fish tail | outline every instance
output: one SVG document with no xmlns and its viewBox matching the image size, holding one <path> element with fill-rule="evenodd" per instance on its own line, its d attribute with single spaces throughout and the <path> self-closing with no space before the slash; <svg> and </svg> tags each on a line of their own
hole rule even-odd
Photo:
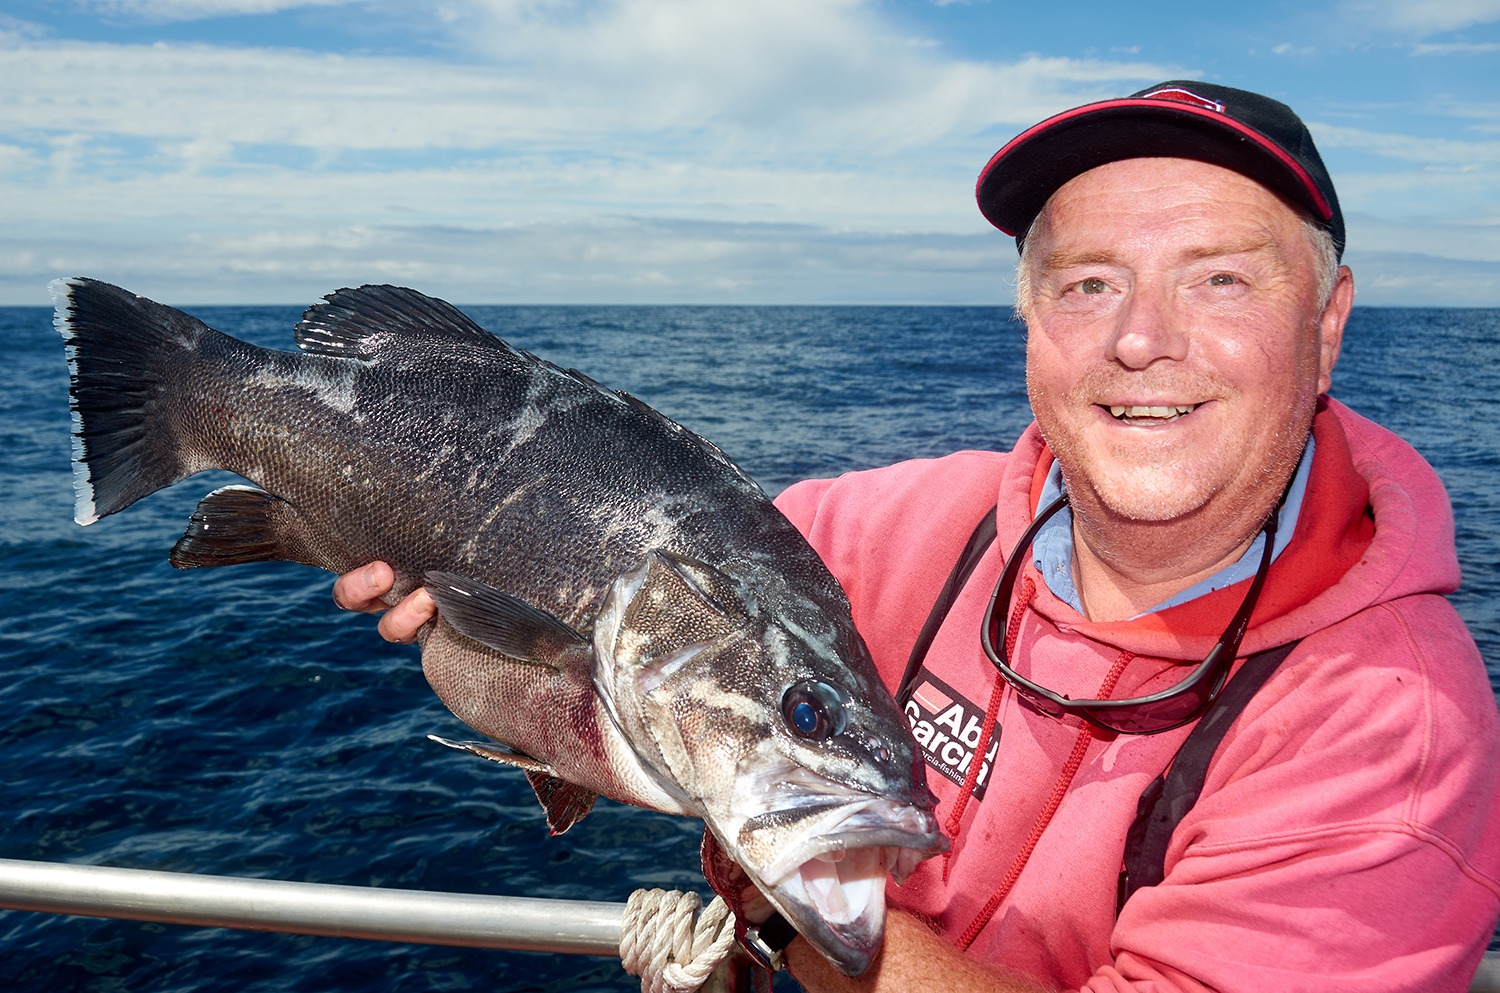
<svg viewBox="0 0 1500 993">
<path fill-rule="evenodd" d="M 175 382 L 183 377 L 204 336 L 217 334 L 190 316 L 97 280 L 80 277 L 52 281 L 48 287 L 55 300 L 54 324 L 65 340 L 71 380 L 70 400 L 76 522 L 85 526 L 210 465 L 189 463 L 172 424 L 176 404 L 171 401 Z"/>
</svg>

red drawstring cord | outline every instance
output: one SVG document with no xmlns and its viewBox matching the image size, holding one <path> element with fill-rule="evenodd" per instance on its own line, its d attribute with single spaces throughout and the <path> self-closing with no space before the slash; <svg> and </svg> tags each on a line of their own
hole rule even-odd
<svg viewBox="0 0 1500 993">
<path fill-rule="evenodd" d="M 955 942 L 958 949 L 967 949 L 987 924 L 1011 890 L 1067 792 L 1093 738 L 1105 734 L 1089 724 L 1085 723 L 1043 809 L 1039 814 L 1026 841 L 1010 867 L 1003 881 Z M 1136 656 L 1129 652 L 1122 652 L 1103 681 L 1095 699 L 1108 699 L 1124 669 Z M 975 763 L 981 758 L 992 728 L 1003 681 L 998 675 L 979 750 L 975 752 Z M 966 783 L 948 823 L 949 836 L 956 836 L 956 825 L 972 786 L 974 771 L 972 766 Z M 1007 633 L 1006 651 L 1013 656 L 1015 636 L 1018 630 L 1019 613 L 1012 617 Z M 1021 609 L 1029 605 L 1035 592 L 1029 576 L 1021 603 Z M 945 862 L 943 880 L 947 879 L 949 862 Z"/>
<path fill-rule="evenodd" d="M 945 824 L 945 831 L 950 838 L 956 839 L 961 825 L 961 819 L 981 771 L 997 719 L 999 706 L 1004 694 L 1005 681 L 997 676 L 987 708 L 980 737 L 955 804 Z M 1032 577 L 1026 576 L 1021 596 L 1009 620 L 1005 644 L 1007 655 L 1013 657 L 1021 620 L 1035 597 L 1036 589 Z M 947 881 L 954 849 L 952 845 L 944 854 L 943 881 Z"/>
</svg>

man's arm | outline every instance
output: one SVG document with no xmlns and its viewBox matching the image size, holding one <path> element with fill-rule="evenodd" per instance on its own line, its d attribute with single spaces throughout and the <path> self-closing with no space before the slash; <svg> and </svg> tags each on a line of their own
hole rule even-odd
<svg viewBox="0 0 1500 993">
<path fill-rule="evenodd" d="M 1045 993 L 1040 986 L 1007 975 L 963 954 L 945 939 L 931 932 L 917 918 L 893 909 L 887 915 L 884 946 L 864 975 L 853 979 L 843 975 L 800 937 L 785 950 L 790 971 L 809 993 L 894 993 L 933 988 L 955 993 Z"/>
</svg>

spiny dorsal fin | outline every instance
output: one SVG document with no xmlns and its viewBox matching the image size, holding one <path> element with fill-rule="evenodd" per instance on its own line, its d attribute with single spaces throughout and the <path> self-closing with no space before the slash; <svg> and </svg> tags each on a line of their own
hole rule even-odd
<svg viewBox="0 0 1500 993">
<path fill-rule="evenodd" d="M 425 577 L 425 586 L 445 621 L 461 635 L 515 659 L 563 668 L 563 657 L 588 648 L 589 640 L 553 615 L 490 586 L 457 574 L 429 571 Z"/>
<path fill-rule="evenodd" d="M 497 337 L 481 328 L 451 304 L 408 288 L 386 285 L 365 285 L 356 289 L 344 288 L 330 294 L 305 312 L 295 331 L 296 343 L 304 352 L 351 358 L 371 358 L 390 342 L 415 336 L 455 338 L 472 343 L 506 346 Z"/>
<path fill-rule="evenodd" d="M 473 741 L 457 741 L 430 734 L 428 739 L 451 748 L 468 752 L 491 761 L 508 765 L 547 776 L 555 776 L 555 770 L 548 764 L 500 743 Z"/>
<path fill-rule="evenodd" d="M 583 818 L 591 809 L 598 795 L 586 788 L 543 773 L 527 771 L 526 776 L 546 814 L 550 835 L 556 836 L 566 832 L 572 825 Z"/>
</svg>

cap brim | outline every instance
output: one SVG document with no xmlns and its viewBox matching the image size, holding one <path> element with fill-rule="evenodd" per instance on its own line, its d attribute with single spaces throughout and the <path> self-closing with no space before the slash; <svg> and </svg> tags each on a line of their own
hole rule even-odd
<svg viewBox="0 0 1500 993">
<path fill-rule="evenodd" d="M 1219 164 L 1249 177 L 1306 208 L 1325 225 L 1334 220 L 1334 211 L 1306 170 L 1286 150 L 1254 130 L 1222 114 L 1186 104 L 1158 99 L 1123 99 L 1092 104 L 1059 114 L 1022 133 L 997 152 L 982 170 L 975 190 L 980 210 L 989 221 L 1007 234 L 1022 237 L 1051 195 L 1068 181 L 1094 168 L 1117 160 L 1145 157 L 1181 157 Z M 1343 231 L 1334 231 L 1336 243 L 1342 248 Z"/>
</svg>

